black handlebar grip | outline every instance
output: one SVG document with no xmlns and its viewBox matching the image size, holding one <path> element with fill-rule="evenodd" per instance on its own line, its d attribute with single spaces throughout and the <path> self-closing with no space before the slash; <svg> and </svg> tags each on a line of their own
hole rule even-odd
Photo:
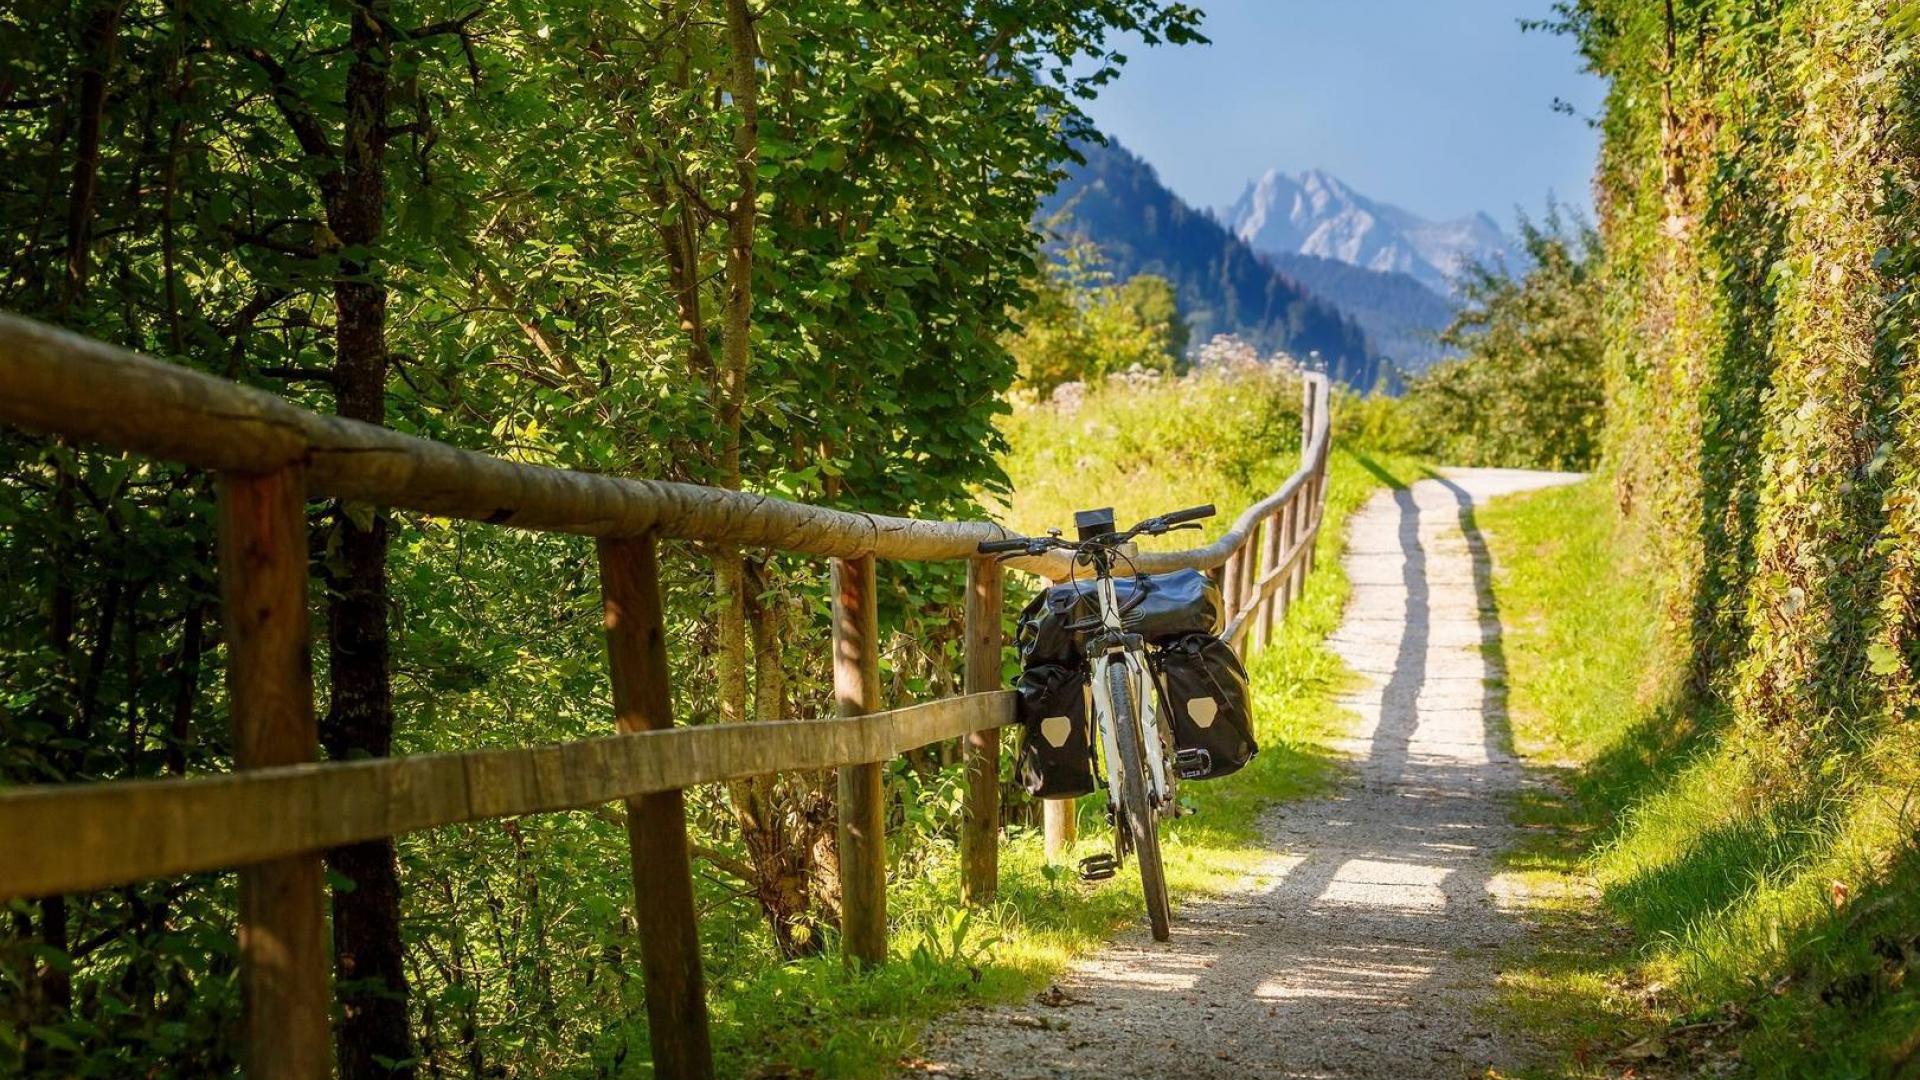
<svg viewBox="0 0 1920 1080">
<path fill-rule="evenodd" d="M 1207 504 L 1170 513 L 1162 516 L 1161 520 L 1168 525 L 1175 525 L 1207 518 L 1213 516 L 1216 512 L 1214 505 Z"/>
<path fill-rule="evenodd" d="M 1030 541 L 1024 538 L 1007 539 L 981 542 L 978 547 L 979 554 L 995 554 L 1008 552 L 1025 551 Z"/>
</svg>

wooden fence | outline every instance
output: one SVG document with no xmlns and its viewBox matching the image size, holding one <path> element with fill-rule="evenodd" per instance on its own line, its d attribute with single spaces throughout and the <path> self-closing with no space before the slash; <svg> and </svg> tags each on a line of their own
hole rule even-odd
<svg viewBox="0 0 1920 1080">
<path fill-rule="evenodd" d="M 966 902 L 990 902 L 996 887 L 1001 727 L 1012 722 L 1014 693 L 1001 688 L 1002 564 L 977 556 L 978 542 L 1008 535 L 993 523 L 929 521 L 839 511 L 700 486 L 566 471 L 521 464 L 298 408 L 273 395 L 0 313 L 0 423 L 211 470 L 217 475 L 220 577 L 236 772 L 165 780 L 22 786 L 0 792 L 0 900 L 88 890 L 196 871 L 238 867 L 245 1060 L 251 1077 L 316 1079 L 331 1074 L 331 992 L 321 854 L 333 846 L 456 823 L 626 802 L 646 998 L 658 1075 L 709 1078 L 712 1068 L 682 791 L 694 785 L 787 771 L 837 769 L 843 951 L 854 963 L 886 960 L 884 762 L 914 747 L 964 737 L 967 790 L 960 848 Z M 307 499 L 341 497 L 424 514 L 597 537 L 616 734 L 539 747 L 319 763 L 309 656 Z M 832 659 L 837 719 L 674 728 L 656 546 L 668 538 L 829 557 L 833 584 Z M 1305 376 L 1301 468 L 1207 547 L 1139 556 L 1144 572 L 1187 567 L 1216 571 L 1228 606 L 1228 636 L 1244 653 L 1263 646 L 1309 573 L 1325 495 L 1330 393 L 1324 374 Z M 875 585 L 876 559 L 968 561 L 963 694 L 880 712 Z M 1010 564 L 1046 577 L 1064 577 L 1068 561 L 1060 554 Z"/>
</svg>

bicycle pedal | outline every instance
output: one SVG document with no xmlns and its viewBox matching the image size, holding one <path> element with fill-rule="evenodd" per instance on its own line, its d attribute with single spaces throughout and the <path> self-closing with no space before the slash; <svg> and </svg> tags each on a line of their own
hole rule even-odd
<svg viewBox="0 0 1920 1080">
<path fill-rule="evenodd" d="M 1176 771 L 1181 778 L 1191 780 L 1205 778 L 1213 772 L 1213 765 L 1210 754 L 1207 750 L 1200 748 L 1179 749 L 1174 756 Z"/>
<path fill-rule="evenodd" d="M 1106 880 L 1114 877 L 1118 869 L 1118 860 L 1110 853 L 1100 853 L 1079 860 L 1079 872 L 1082 880 L 1086 882 Z"/>
</svg>

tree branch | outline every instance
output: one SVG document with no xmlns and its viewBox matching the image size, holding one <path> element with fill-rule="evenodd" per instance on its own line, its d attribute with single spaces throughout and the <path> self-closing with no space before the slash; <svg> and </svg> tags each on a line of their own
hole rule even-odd
<svg viewBox="0 0 1920 1080">
<path fill-rule="evenodd" d="M 258 369 L 260 374 L 267 377 L 281 379 L 287 381 L 307 381 L 318 382 L 337 387 L 338 379 L 335 373 L 329 369 L 318 369 L 287 366 L 271 366 Z"/>
<path fill-rule="evenodd" d="M 455 18 L 424 25 L 409 31 L 401 31 L 397 36 L 410 40 L 416 40 L 452 34 L 464 37 L 468 34 L 468 26 L 485 11 L 483 5 Z"/>
<path fill-rule="evenodd" d="M 335 159 L 338 153 L 326 135 L 324 126 L 305 101 L 294 92 L 288 71 L 280 61 L 258 46 L 243 45 L 235 52 L 259 68 L 267 78 L 275 105 L 287 122 L 302 150 L 312 157 Z"/>
<path fill-rule="evenodd" d="M 756 881 L 752 867 L 743 861 L 704 845 L 692 845 L 692 854 L 744 882 L 751 883 Z"/>
</svg>

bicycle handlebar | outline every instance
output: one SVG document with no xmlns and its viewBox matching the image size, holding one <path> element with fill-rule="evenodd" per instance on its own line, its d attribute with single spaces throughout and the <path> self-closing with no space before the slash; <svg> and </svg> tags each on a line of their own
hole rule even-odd
<svg viewBox="0 0 1920 1080">
<path fill-rule="evenodd" d="M 1096 546 L 1110 546 L 1125 542 L 1140 534 L 1158 535 L 1178 527 L 1194 527 L 1187 524 L 1216 514 L 1214 504 L 1204 504 L 1147 519 L 1123 533 L 1113 534 L 1085 542 L 1067 541 L 1056 536 L 1005 539 L 981 542 L 977 549 L 980 554 L 1006 554 L 1021 553 L 1037 555 L 1049 549 L 1079 550 Z"/>
<path fill-rule="evenodd" d="M 1167 525 L 1176 525 L 1199 520 L 1213 516 L 1216 512 L 1214 504 L 1206 504 L 1162 515 L 1158 520 Z"/>
</svg>

